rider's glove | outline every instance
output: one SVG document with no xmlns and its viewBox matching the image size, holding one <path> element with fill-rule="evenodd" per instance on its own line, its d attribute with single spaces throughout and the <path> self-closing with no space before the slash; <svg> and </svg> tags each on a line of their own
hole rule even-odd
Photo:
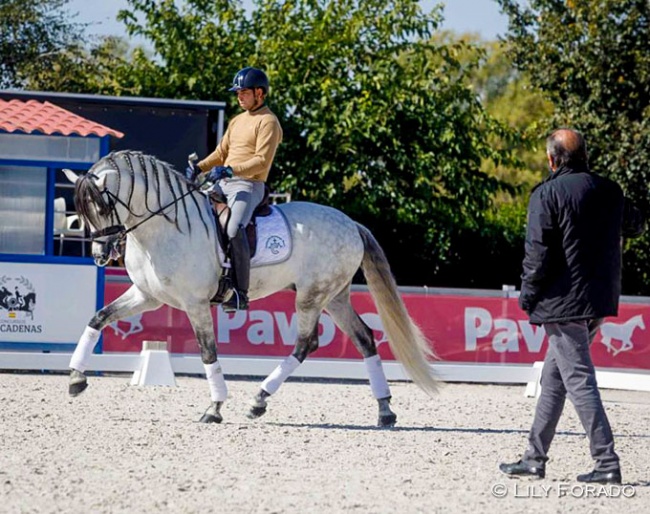
<svg viewBox="0 0 650 514">
<path fill-rule="evenodd" d="M 208 180 L 212 182 L 216 182 L 221 179 L 226 178 L 231 178 L 233 175 L 233 169 L 229 166 L 216 166 L 210 171 L 208 176 Z"/>
</svg>

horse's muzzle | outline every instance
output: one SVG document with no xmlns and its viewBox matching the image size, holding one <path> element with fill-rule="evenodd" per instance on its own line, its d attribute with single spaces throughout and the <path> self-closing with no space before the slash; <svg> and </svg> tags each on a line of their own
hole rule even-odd
<svg viewBox="0 0 650 514">
<path fill-rule="evenodd" d="M 115 236 L 103 241 L 99 241 L 97 240 L 93 241 L 93 252 L 92 252 L 95 264 L 100 267 L 104 267 L 112 261 L 118 261 L 123 255 L 125 247 L 125 242 L 123 238 L 119 236 Z"/>
</svg>

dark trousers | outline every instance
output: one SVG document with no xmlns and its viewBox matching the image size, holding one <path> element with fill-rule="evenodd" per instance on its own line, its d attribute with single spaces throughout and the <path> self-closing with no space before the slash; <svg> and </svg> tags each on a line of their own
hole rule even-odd
<svg viewBox="0 0 650 514">
<path fill-rule="evenodd" d="M 614 441 L 610 425 L 604 409 L 596 381 L 594 366 L 589 351 L 589 347 L 602 321 L 600 319 L 558 323 L 545 323 L 544 326 L 549 342 L 541 377 L 541 393 L 536 408 L 534 420 L 529 436 L 529 446 L 523 457 L 523 461 L 532 466 L 541 466 L 548 460 L 547 453 L 553 439 L 567 396 L 573 404 L 590 441 L 590 449 L 592 457 L 595 461 L 595 469 L 599 471 L 611 471 L 619 468 L 619 459 L 614 450 Z"/>
</svg>

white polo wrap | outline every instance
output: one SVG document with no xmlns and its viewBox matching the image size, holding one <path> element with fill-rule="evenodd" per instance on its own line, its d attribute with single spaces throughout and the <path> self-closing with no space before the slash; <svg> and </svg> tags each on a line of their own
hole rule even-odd
<svg viewBox="0 0 650 514">
<path fill-rule="evenodd" d="M 386 398 L 391 396 L 390 390 L 384 372 L 381 359 L 378 355 L 377 355 L 363 359 L 368 373 L 371 388 L 373 396 L 377 399 Z"/>
<path fill-rule="evenodd" d="M 292 355 L 291 355 L 282 362 L 279 366 L 275 368 L 269 376 L 265 379 L 261 385 L 261 388 L 269 394 L 274 394 L 288 377 L 300 366 L 301 362 Z"/>
<path fill-rule="evenodd" d="M 211 364 L 204 364 L 204 366 L 210 390 L 211 400 L 215 402 L 224 402 L 227 398 L 228 390 L 225 381 L 220 363 L 217 361 Z"/>
<path fill-rule="evenodd" d="M 79 340 L 71 358 L 69 367 L 83 373 L 88 369 L 89 364 L 89 360 L 95 346 L 99 339 L 101 332 L 88 326 L 87 325 Z"/>
</svg>

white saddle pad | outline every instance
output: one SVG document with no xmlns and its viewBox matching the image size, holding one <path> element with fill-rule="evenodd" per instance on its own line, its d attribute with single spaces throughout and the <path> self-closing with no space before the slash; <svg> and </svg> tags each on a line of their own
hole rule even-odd
<svg viewBox="0 0 650 514">
<path fill-rule="evenodd" d="M 283 262 L 290 257 L 292 250 L 292 244 L 291 235 L 288 223 L 285 217 L 279 209 L 275 206 L 271 206 L 272 211 L 270 215 L 256 218 L 257 248 L 254 256 L 251 261 L 251 267 L 255 267 Z M 225 262 L 225 255 L 220 244 L 218 250 L 220 260 L 222 267 L 230 267 L 230 262 Z"/>
</svg>

